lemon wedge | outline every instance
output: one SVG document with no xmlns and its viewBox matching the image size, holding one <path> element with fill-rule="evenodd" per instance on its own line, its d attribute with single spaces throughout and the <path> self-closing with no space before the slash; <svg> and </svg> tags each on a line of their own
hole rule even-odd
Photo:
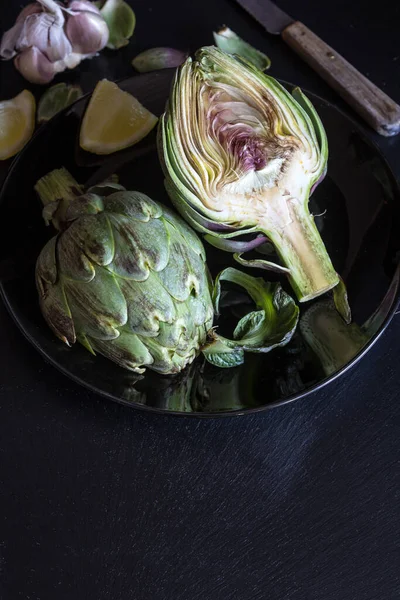
<svg viewBox="0 0 400 600">
<path fill-rule="evenodd" d="M 133 145 L 145 137 L 156 125 L 158 118 L 150 112 L 132 95 L 122 90 L 113 82 L 103 79 L 96 86 L 84 115 L 80 131 L 80 146 L 85 150 L 97 154 L 109 154 Z"/>
<path fill-rule="evenodd" d="M 0 101 L 0 160 L 5 160 L 15 155 L 22 149 L 32 136 L 35 126 L 35 111 L 36 105 L 34 97 L 30 91 L 25 90 L 11 100 Z"/>
</svg>

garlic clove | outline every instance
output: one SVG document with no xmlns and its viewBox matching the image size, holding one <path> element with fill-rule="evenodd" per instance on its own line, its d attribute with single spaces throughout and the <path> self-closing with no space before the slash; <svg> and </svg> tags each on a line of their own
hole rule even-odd
<svg viewBox="0 0 400 600">
<path fill-rule="evenodd" d="M 23 76 L 32 83 L 41 84 L 49 83 L 53 78 L 55 74 L 55 70 L 53 65 L 43 53 L 36 47 L 32 47 L 20 53 L 14 60 L 14 65 Z"/>
<path fill-rule="evenodd" d="M 16 46 L 17 51 L 23 51 L 33 47 L 37 48 L 52 62 L 63 60 L 66 55 L 71 52 L 71 45 L 66 36 L 62 27 L 56 24 L 52 15 L 44 12 L 40 14 L 34 14 L 27 17 L 24 22 L 22 31 Z"/>
<path fill-rule="evenodd" d="M 70 41 L 63 27 L 58 26 L 57 24 L 53 24 L 48 31 L 48 44 L 45 53 L 49 60 L 52 62 L 63 60 L 72 52 L 72 46 Z"/>
<path fill-rule="evenodd" d="M 67 16 L 67 20 L 65 28 L 67 36 L 71 43 L 73 52 L 85 55 L 94 54 L 104 48 L 107 43 L 109 35 L 109 31 L 106 23 L 100 14 L 96 14 L 92 11 L 81 11 L 76 14 Z M 71 4 L 83 4 L 83 2 L 77 2 Z"/>
</svg>

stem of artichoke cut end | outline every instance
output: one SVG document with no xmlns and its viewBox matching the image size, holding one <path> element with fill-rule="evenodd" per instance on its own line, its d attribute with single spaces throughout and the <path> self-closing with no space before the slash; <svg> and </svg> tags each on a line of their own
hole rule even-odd
<svg viewBox="0 0 400 600">
<path fill-rule="evenodd" d="M 313 299 L 323 294 L 336 286 L 339 282 L 339 278 L 334 268 L 323 241 L 306 204 L 296 202 L 290 205 L 290 222 L 283 227 L 280 232 L 265 232 L 273 242 L 278 253 L 284 265 L 290 269 L 288 279 L 300 302 L 305 302 Z"/>
<path fill-rule="evenodd" d="M 71 201 L 83 193 L 82 188 L 65 168 L 61 168 L 52 171 L 38 180 L 34 188 L 38 194 L 44 207 L 52 202 L 59 202 L 58 206 L 52 217 L 52 223 L 57 230 L 60 230 L 65 219 L 65 215 L 68 207 Z"/>
</svg>

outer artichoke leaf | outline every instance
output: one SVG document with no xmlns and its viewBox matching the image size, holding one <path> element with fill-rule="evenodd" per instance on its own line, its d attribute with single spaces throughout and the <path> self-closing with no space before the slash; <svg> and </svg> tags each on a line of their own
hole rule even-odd
<svg viewBox="0 0 400 600">
<path fill-rule="evenodd" d="M 144 281 L 135 281 L 131 279 L 120 278 L 118 281 L 121 291 L 127 300 L 128 316 L 128 320 L 124 329 L 137 334 L 154 337 L 158 335 L 159 329 L 161 323 L 172 323 L 176 318 L 176 311 L 173 300 L 170 295 L 153 272 L 150 272 L 149 277 Z"/>
<path fill-rule="evenodd" d="M 45 223 L 47 227 L 54 217 L 55 218 L 60 206 L 60 200 L 57 200 L 50 202 L 43 207 L 42 214 L 43 219 Z"/>
<path fill-rule="evenodd" d="M 241 56 L 262 71 L 269 69 L 271 62 L 268 56 L 258 50 L 242 39 L 228 27 L 223 27 L 217 32 L 213 32 L 214 40 L 217 46 L 223 51 L 230 54 L 236 54 Z"/>
<path fill-rule="evenodd" d="M 48 283 L 52 284 L 56 283 L 58 275 L 56 259 L 56 250 L 58 238 L 59 237 L 55 236 L 49 240 L 43 248 L 36 262 L 36 276 L 40 278 L 44 283 L 48 284 Z M 41 289 L 41 293 L 45 293 L 45 290 Z"/>
<path fill-rule="evenodd" d="M 293 96 L 296 100 L 302 107 L 308 115 L 312 122 L 314 129 L 316 135 L 318 140 L 321 155 L 326 162 L 328 155 L 328 142 L 326 133 L 324 127 L 320 118 L 317 112 L 312 104 L 308 98 L 304 94 L 300 88 L 296 87 L 292 92 Z"/>
<path fill-rule="evenodd" d="M 63 278 L 64 288 L 70 307 L 77 331 L 81 331 L 92 338 L 103 339 L 116 339 L 119 335 L 118 328 L 125 325 L 128 319 L 127 304 L 115 277 L 103 267 L 96 267 L 96 277 L 91 282 L 73 281 Z"/>
<path fill-rule="evenodd" d="M 94 356 L 96 356 L 96 353 L 93 348 L 89 341 L 88 337 L 84 334 L 80 333 L 77 337 L 77 341 L 85 348 Z"/>
<path fill-rule="evenodd" d="M 199 328 L 196 324 L 192 315 L 190 303 L 187 302 L 177 303 L 177 315 L 175 320 L 170 324 L 160 323 L 160 332 L 156 342 L 167 348 L 174 349 L 180 356 L 184 357 L 188 351 L 192 353 L 193 351 L 197 353 L 198 349 L 206 340 L 206 328 Z M 211 317 L 210 327 L 212 323 L 212 315 Z"/>
<path fill-rule="evenodd" d="M 162 213 L 162 209 L 159 205 L 146 195 L 142 193 L 134 191 L 126 191 L 113 193 L 105 198 L 104 201 L 105 210 L 109 213 L 115 213 L 126 216 L 139 221 L 147 222 L 151 219 L 161 217 Z"/>
<path fill-rule="evenodd" d="M 108 268 L 114 273 L 119 276 L 133 279 L 137 281 L 144 281 L 149 275 L 150 270 L 161 271 L 168 265 L 170 249 L 166 227 L 161 219 L 155 218 L 148 222 L 135 221 L 130 217 L 121 214 L 107 213 L 113 231 L 115 252 L 114 257 Z"/>
<path fill-rule="evenodd" d="M 290 269 L 289 269 L 271 261 L 268 261 L 264 259 L 244 259 L 240 253 L 235 253 L 234 258 L 237 262 L 243 266 L 268 270 L 284 274 L 290 274 Z"/>
<path fill-rule="evenodd" d="M 184 356 L 181 356 L 173 350 L 162 346 L 154 338 L 145 338 L 143 341 L 153 358 L 152 369 L 163 374 L 179 373 L 186 365 L 191 363 L 196 356 L 196 351 L 188 349 Z"/>
<path fill-rule="evenodd" d="M 72 319 L 70 310 L 62 285 L 58 280 L 58 273 L 56 259 L 56 248 L 58 237 L 57 235 L 49 240 L 42 250 L 36 263 L 36 283 L 42 312 L 47 322 L 53 331 L 62 341 L 68 345 L 74 344 L 76 340 L 74 324 Z"/>
<path fill-rule="evenodd" d="M 159 328 L 159 333 L 157 336 L 157 343 L 164 347 L 174 349 L 179 345 L 181 339 L 184 338 L 185 350 L 187 349 L 186 338 L 190 338 L 195 331 L 195 327 L 189 327 L 189 332 L 186 328 L 185 318 L 180 317 L 172 323 L 160 323 Z"/>
<path fill-rule="evenodd" d="M 42 312 L 45 319 L 48 324 L 58 338 L 65 343 L 70 346 L 74 344 L 76 340 L 74 322 L 71 316 L 70 310 L 62 285 L 57 284 L 46 287 L 46 293 L 42 295 L 41 290 L 40 279 L 37 275 L 37 281 L 39 292 L 39 299 Z"/>
<path fill-rule="evenodd" d="M 94 350 L 115 362 L 117 364 L 126 369 L 131 370 L 137 373 L 144 373 L 144 367 L 152 365 L 154 361 L 152 355 L 137 335 L 122 331 L 119 337 L 113 340 L 106 340 L 88 338 Z"/>
<path fill-rule="evenodd" d="M 102 198 L 98 195 L 93 193 L 87 193 L 78 197 L 70 202 L 65 212 L 65 221 L 71 221 L 84 215 L 94 215 L 103 211 L 104 210 L 104 206 Z"/>
<path fill-rule="evenodd" d="M 76 241 L 79 237 L 80 227 L 80 220 L 73 222 L 69 228 L 59 237 L 57 244 L 57 258 L 60 270 L 64 278 L 76 281 L 89 282 L 95 277 L 95 270 L 93 264 Z"/>
<path fill-rule="evenodd" d="M 201 326 L 203 323 L 207 332 L 212 326 L 214 315 L 210 292 L 202 288 L 200 294 L 196 295 L 192 294 L 188 299 L 188 303 L 190 308 L 191 319 L 196 326 Z M 209 284 L 206 288 L 210 289 Z"/>
<path fill-rule="evenodd" d="M 184 243 L 188 243 L 192 250 L 202 257 L 205 262 L 205 252 L 204 247 L 199 237 L 187 223 L 181 218 L 167 208 L 163 206 L 163 218 L 171 224 L 179 234 Z"/>
<path fill-rule="evenodd" d="M 159 270 L 159 277 L 164 286 L 175 299 L 181 301 L 185 301 L 191 293 L 199 294 L 204 291 L 205 285 L 204 260 L 188 246 L 184 244 L 180 235 L 170 223 L 165 222 L 166 228 L 168 232 L 170 241 L 170 254 L 168 263 L 163 270 Z"/>
<path fill-rule="evenodd" d="M 124 186 L 118 183 L 118 177 L 119 176 L 115 175 L 110 178 L 100 183 L 94 185 L 88 188 L 86 193 L 96 194 L 102 197 L 106 197 L 116 192 L 121 191 L 125 191 L 126 189 Z"/>
<path fill-rule="evenodd" d="M 75 248 L 74 252 L 82 251 L 88 259 L 97 265 L 105 266 L 110 264 L 114 257 L 114 240 L 109 221 L 104 213 L 97 215 L 89 215 L 83 216 L 73 223 L 66 233 L 63 234 L 62 239 L 67 239 L 63 243 L 63 248 L 68 244 Z M 64 262 L 62 268 L 64 273 Z"/>
<path fill-rule="evenodd" d="M 269 239 L 264 236 L 259 234 L 256 238 L 248 241 L 239 241 L 229 238 L 225 238 L 209 235 L 211 234 L 206 234 L 204 237 L 205 240 L 213 246 L 219 249 L 230 252 L 237 253 L 242 253 L 250 251 L 264 244 Z"/>
</svg>

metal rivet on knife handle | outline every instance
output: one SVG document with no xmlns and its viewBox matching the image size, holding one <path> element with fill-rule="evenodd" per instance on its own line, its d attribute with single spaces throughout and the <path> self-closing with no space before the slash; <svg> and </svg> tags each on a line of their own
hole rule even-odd
<svg viewBox="0 0 400 600">
<path fill-rule="evenodd" d="M 383 136 L 392 136 L 400 133 L 400 106 L 350 64 L 303 24 L 297 21 L 284 28 L 281 34 L 286 43 L 299 55 L 333 88 L 339 93 L 370 126 Z"/>
</svg>

